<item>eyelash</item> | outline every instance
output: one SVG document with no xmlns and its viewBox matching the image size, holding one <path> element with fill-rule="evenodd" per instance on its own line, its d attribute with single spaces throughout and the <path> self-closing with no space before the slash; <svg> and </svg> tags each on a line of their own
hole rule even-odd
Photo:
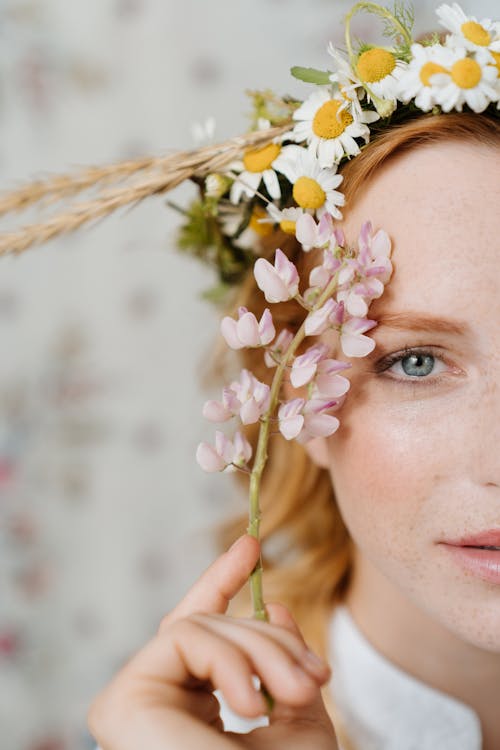
<svg viewBox="0 0 500 750">
<path fill-rule="evenodd" d="M 375 374 L 380 374 L 388 370 L 394 364 L 403 360 L 412 355 L 423 356 L 429 356 L 446 364 L 445 360 L 438 355 L 435 349 L 431 347 L 426 349 L 415 347 L 405 347 L 404 349 L 396 353 L 388 355 L 379 360 L 375 365 L 374 370 Z M 405 385 L 409 384 L 414 385 L 427 385 L 429 386 L 437 384 L 442 378 L 441 376 L 412 376 L 406 375 L 406 377 L 402 377 L 396 378 L 389 375 L 389 379 L 398 384 Z"/>
</svg>

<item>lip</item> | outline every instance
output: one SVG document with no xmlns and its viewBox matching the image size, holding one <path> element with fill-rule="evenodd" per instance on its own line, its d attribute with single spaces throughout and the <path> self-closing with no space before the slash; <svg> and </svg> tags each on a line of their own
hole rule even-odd
<svg viewBox="0 0 500 750">
<path fill-rule="evenodd" d="M 462 569 L 487 582 L 500 585 L 500 550 L 486 550 L 471 546 L 459 546 L 443 543 L 442 546 L 450 553 L 452 558 Z"/>
<path fill-rule="evenodd" d="M 466 547 L 489 546 L 500 546 L 500 528 L 486 530 L 481 532 L 454 540 L 443 540 L 442 543 L 456 547 Z"/>
</svg>

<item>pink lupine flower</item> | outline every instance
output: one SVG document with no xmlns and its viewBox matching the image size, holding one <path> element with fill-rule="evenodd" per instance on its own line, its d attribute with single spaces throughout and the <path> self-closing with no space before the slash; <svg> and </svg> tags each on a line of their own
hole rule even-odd
<svg viewBox="0 0 500 750">
<path fill-rule="evenodd" d="M 305 331 L 306 335 L 318 335 L 324 332 L 328 328 L 342 323 L 344 318 L 344 307 L 342 302 L 338 303 L 332 298 L 329 298 L 322 307 L 307 316 L 305 323 Z"/>
<path fill-rule="evenodd" d="M 344 268 L 339 272 L 338 280 L 337 299 L 344 302 L 346 311 L 351 315 L 357 317 L 363 317 L 367 315 L 369 305 L 372 300 L 382 296 L 384 285 L 388 280 L 392 272 L 392 264 L 388 256 L 391 251 L 391 244 L 388 236 L 382 229 L 372 236 L 371 222 L 367 221 L 363 224 L 359 237 L 359 251 L 356 259 L 346 259 Z M 360 281 L 352 283 L 356 273 Z"/>
<path fill-rule="evenodd" d="M 220 431 L 216 431 L 216 443 L 215 447 L 205 442 L 201 442 L 198 446 L 196 453 L 196 459 L 198 463 L 204 471 L 211 472 L 222 471 L 232 461 L 232 448 L 230 440 Z"/>
<path fill-rule="evenodd" d="M 220 423 L 227 421 L 234 416 L 232 412 L 220 402 L 214 400 L 210 400 L 205 402 L 202 410 L 203 416 L 211 422 Z"/>
<path fill-rule="evenodd" d="M 363 277 L 377 276 L 383 285 L 388 282 L 392 272 L 392 264 L 389 257 L 391 250 L 391 242 L 387 233 L 381 229 L 372 236 L 372 225 L 370 221 L 365 221 L 362 225 L 358 240 L 359 253 L 357 257 L 359 272 Z"/>
<path fill-rule="evenodd" d="M 213 472 L 222 471 L 232 464 L 243 468 L 252 455 L 252 449 L 250 444 L 238 430 L 234 437 L 234 441 L 229 440 L 221 431 L 216 431 L 215 440 L 215 447 L 205 442 L 201 442 L 198 446 L 196 453 L 196 460 L 202 469 L 208 472 Z"/>
<path fill-rule="evenodd" d="M 260 418 L 267 410 L 270 404 L 270 386 L 261 382 L 247 369 L 242 369 L 239 381 L 233 381 L 230 385 L 230 390 L 234 392 L 239 402 L 239 415 L 243 424 L 249 424 L 257 422 Z"/>
<path fill-rule="evenodd" d="M 250 459 L 252 455 L 252 447 L 240 431 L 236 431 L 233 441 L 233 452 L 232 463 L 240 467 L 244 467 Z"/>
<path fill-rule="evenodd" d="M 338 405 L 338 400 L 315 398 L 308 400 L 297 398 L 284 403 L 280 407 L 278 411 L 279 429 L 282 435 L 288 440 L 295 439 L 302 444 L 316 437 L 325 437 L 332 434 L 337 430 L 340 423 L 336 417 L 322 413 Z"/>
<path fill-rule="evenodd" d="M 220 327 L 221 332 L 229 347 L 233 349 L 239 349 L 245 347 L 258 347 L 267 345 L 272 341 L 276 334 L 270 310 L 266 308 L 263 313 L 259 323 L 253 313 L 248 311 L 246 307 L 242 306 L 238 308 L 238 322 L 229 316 L 224 317 L 221 322 Z"/>
<path fill-rule="evenodd" d="M 391 251 L 391 244 L 388 236 L 382 229 L 372 236 L 372 227 L 370 222 L 366 220 L 363 224 L 359 237 L 359 245 L 360 249 L 356 259 L 346 259 L 344 268 L 339 272 L 337 294 L 337 300 L 345 302 L 345 308 L 349 315 L 357 317 L 365 317 L 368 311 L 368 307 L 371 301 L 381 296 L 384 289 L 384 284 L 388 281 L 392 271 L 392 264 L 388 256 Z M 352 283 L 356 273 L 361 281 Z"/>
<path fill-rule="evenodd" d="M 300 432 L 304 424 L 304 417 L 302 413 L 306 400 L 302 398 L 297 398 L 288 401 L 282 404 L 278 411 L 279 429 L 282 435 L 288 440 L 295 438 Z"/>
<path fill-rule="evenodd" d="M 317 287 L 324 288 L 342 264 L 342 261 L 334 255 L 331 249 L 325 249 L 323 255 L 323 259 L 322 263 L 318 265 L 310 271 L 309 281 L 310 287 Z"/>
<path fill-rule="evenodd" d="M 257 379 L 250 371 L 243 369 L 240 374 L 240 381 L 234 381 L 228 386 L 223 387 L 222 402 L 210 400 L 204 403 L 203 416 L 212 422 L 224 422 L 236 415 L 239 415 L 243 424 L 250 424 L 258 421 L 263 413 L 269 408 L 270 400 L 270 387 Z"/>
<path fill-rule="evenodd" d="M 264 293 L 265 297 L 268 302 L 275 303 L 292 299 L 298 294 L 299 275 L 295 266 L 287 257 L 280 248 L 276 248 L 274 267 L 267 259 L 261 258 L 257 259 L 254 266 L 254 276 L 259 287 Z"/>
<path fill-rule="evenodd" d="M 314 380 L 315 387 L 315 392 L 318 397 L 339 398 L 346 394 L 350 387 L 350 380 L 336 373 L 342 370 L 352 367 L 352 364 L 333 359 L 325 359 L 318 363 L 316 376 Z"/>
<path fill-rule="evenodd" d="M 345 236 L 343 231 L 340 227 L 336 227 L 334 230 L 334 235 L 337 247 L 345 248 Z"/>
<path fill-rule="evenodd" d="M 299 443 L 303 444 L 317 437 L 326 437 L 331 435 L 338 429 L 340 422 L 338 418 L 333 415 L 322 413 L 332 408 L 338 406 L 339 401 L 335 399 L 330 399 L 312 398 L 307 401 L 304 410 L 305 421 L 303 429 L 296 438 Z"/>
<path fill-rule="evenodd" d="M 224 422 L 230 419 L 239 412 L 241 405 L 233 390 L 225 385 L 222 394 L 222 401 L 209 400 L 205 402 L 202 412 L 204 417 L 210 421 L 218 423 Z"/>
<path fill-rule="evenodd" d="M 333 217 L 327 212 L 322 215 L 318 225 L 310 214 L 304 213 L 297 219 L 295 232 L 296 238 L 302 246 L 304 252 L 308 252 L 313 248 L 320 248 L 329 243 L 333 233 Z"/>
<path fill-rule="evenodd" d="M 295 357 L 290 376 L 290 381 L 296 389 L 310 382 L 315 375 L 318 368 L 318 363 L 330 353 L 330 347 L 321 343 L 311 347 L 303 354 Z"/>
<path fill-rule="evenodd" d="M 294 337 L 293 333 L 288 330 L 289 329 L 283 328 L 270 350 L 264 352 L 264 360 L 267 367 L 271 368 L 277 366 L 282 354 L 288 349 Z"/>
<path fill-rule="evenodd" d="M 367 283 L 359 283 L 352 285 L 349 289 L 337 291 L 337 299 L 344 302 L 345 309 L 349 315 L 357 317 L 364 317 L 368 311 L 367 299 L 370 299 L 371 292 L 375 288 Z M 370 281 L 380 283 L 376 278 Z"/>
<path fill-rule="evenodd" d="M 354 357 L 363 357 L 370 353 L 375 347 L 375 342 L 371 337 L 361 335 L 377 325 L 377 321 L 364 318 L 359 318 L 353 317 L 342 324 L 341 329 L 340 342 L 343 353 L 347 356 Z"/>
</svg>

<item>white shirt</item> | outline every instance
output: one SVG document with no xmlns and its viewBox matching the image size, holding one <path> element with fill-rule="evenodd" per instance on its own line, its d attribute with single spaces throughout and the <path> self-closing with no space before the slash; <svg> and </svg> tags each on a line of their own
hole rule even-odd
<svg viewBox="0 0 500 750">
<path fill-rule="evenodd" d="M 343 721 L 346 734 L 354 746 L 360 750 L 453 750 L 482 750 L 482 735 L 479 717 L 473 709 L 449 695 L 429 686 L 401 669 L 377 651 L 357 627 L 346 606 L 342 605 L 335 608 L 329 631 L 332 677 L 330 685 L 333 701 Z"/>
<path fill-rule="evenodd" d="M 476 712 L 467 705 L 411 676 L 378 652 L 357 627 L 346 606 L 338 605 L 334 610 L 328 633 L 330 662 L 332 677 L 329 685 L 334 703 L 343 723 L 343 728 L 355 750 L 482 750 L 482 738 L 480 721 Z M 221 704 L 221 715 L 226 731 L 247 732 L 259 726 L 266 726 L 269 720 L 265 716 L 252 720 L 238 716 L 227 705 L 221 693 L 214 691 Z"/>
</svg>

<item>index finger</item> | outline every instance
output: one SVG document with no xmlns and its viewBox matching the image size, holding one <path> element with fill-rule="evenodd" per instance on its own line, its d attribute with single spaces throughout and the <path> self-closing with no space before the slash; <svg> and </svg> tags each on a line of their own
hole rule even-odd
<svg viewBox="0 0 500 750">
<path fill-rule="evenodd" d="M 248 534 L 244 534 L 224 553 L 213 562 L 200 576 L 177 606 L 162 619 L 158 632 L 162 633 L 163 629 L 178 619 L 196 613 L 207 613 L 224 614 L 227 610 L 230 601 L 239 591 L 247 581 L 259 558 L 260 548 L 258 540 Z"/>
</svg>

